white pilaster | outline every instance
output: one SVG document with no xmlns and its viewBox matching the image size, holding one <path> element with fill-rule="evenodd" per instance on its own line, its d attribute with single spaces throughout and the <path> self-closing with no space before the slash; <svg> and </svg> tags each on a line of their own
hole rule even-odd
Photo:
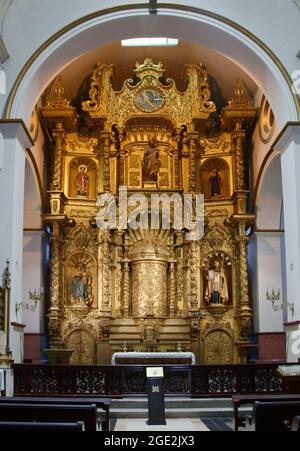
<svg viewBox="0 0 300 451">
<path fill-rule="evenodd" d="M 300 340 L 297 330 L 299 330 L 300 310 L 300 174 L 300 123 L 291 123 L 287 125 L 274 145 L 275 150 L 281 151 L 282 180 L 283 188 L 285 232 L 286 254 L 286 267 L 287 301 L 288 305 L 287 312 L 287 322 L 285 329 L 287 336 L 287 352 L 288 360 L 292 362 L 297 362 L 300 357 L 299 347 L 296 342 Z"/>
<path fill-rule="evenodd" d="M 283 190 L 286 253 L 287 292 L 287 301 L 291 307 L 288 310 L 288 321 L 300 320 L 300 124 L 294 124 L 290 123 L 286 127 L 274 146 L 275 150 L 281 151 L 282 180 Z"/>
<path fill-rule="evenodd" d="M 259 333 L 283 332 L 283 322 L 284 295 L 282 275 L 281 246 L 282 231 L 257 231 L 252 235 L 249 247 L 249 263 L 251 275 L 253 297 L 255 304 L 254 308 L 255 316 L 255 331 Z M 267 292 L 270 297 L 279 295 L 280 298 L 272 301 L 267 299 Z"/>
<path fill-rule="evenodd" d="M 3 162 L 0 172 L 0 213 L 1 217 L 0 224 L 0 273 L 2 276 L 7 259 L 10 263 L 11 281 L 11 297 L 10 320 L 16 322 L 16 304 L 22 302 L 22 267 L 23 245 L 24 185 L 25 167 L 25 149 L 32 146 L 32 142 L 27 131 L 25 126 L 22 121 L 14 120 L 10 121 L 0 121 L 0 132 L 3 138 L 2 140 Z M 11 327 L 11 332 L 10 341 L 14 359 L 18 362 L 20 359 L 20 344 Z"/>
</svg>

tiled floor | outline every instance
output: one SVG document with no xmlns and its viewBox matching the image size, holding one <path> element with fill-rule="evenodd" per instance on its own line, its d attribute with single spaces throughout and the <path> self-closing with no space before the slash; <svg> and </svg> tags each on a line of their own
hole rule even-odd
<svg viewBox="0 0 300 451">
<path fill-rule="evenodd" d="M 167 419 L 167 426 L 148 426 L 145 419 L 119 419 L 116 424 L 115 431 L 157 431 L 161 432 L 166 431 L 197 431 L 208 432 L 209 430 L 204 424 L 201 420 L 191 419 Z"/>
</svg>

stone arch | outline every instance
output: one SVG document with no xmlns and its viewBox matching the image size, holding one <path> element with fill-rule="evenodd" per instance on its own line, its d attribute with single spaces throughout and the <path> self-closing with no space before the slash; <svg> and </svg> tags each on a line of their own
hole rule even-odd
<svg viewBox="0 0 300 451">
<path fill-rule="evenodd" d="M 26 64 L 11 91 L 4 113 L 5 118 L 23 118 L 26 124 L 37 100 L 43 91 L 61 70 L 70 62 L 91 49 L 110 42 L 122 39 L 148 35 L 153 36 L 162 32 L 166 35 L 173 35 L 175 29 L 179 38 L 199 42 L 222 53 L 239 64 L 243 69 L 249 73 L 268 98 L 278 120 L 279 127 L 283 127 L 286 122 L 299 119 L 299 105 L 296 97 L 292 93 L 290 77 L 285 69 L 267 46 L 252 34 L 237 24 L 223 17 L 201 9 L 176 5 L 160 5 L 159 12 L 154 21 L 145 6 L 141 4 L 101 11 L 85 17 L 68 26 L 44 43 L 31 59 Z"/>
</svg>

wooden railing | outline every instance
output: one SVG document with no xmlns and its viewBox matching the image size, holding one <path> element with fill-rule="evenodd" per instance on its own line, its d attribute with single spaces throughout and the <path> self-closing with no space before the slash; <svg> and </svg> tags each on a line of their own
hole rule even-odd
<svg viewBox="0 0 300 451">
<path fill-rule="evenodd" d="M 16 396 L 43 396 L 72 395 L 108 397 L 141 396 L 147 394 L 146 366 L 137 365 L 123 366 L 47 365 L 36 365 L 32 364 L 20 365 L 16 364 L 14 368 L 14 387 Z M 170 395 L 182 395 L 196 397 L 230 397 L 236 393 L 252 394 L 277 393 L 283 393 L 282 383 L 276 372 L 278 364 L 257 364 L 253 365 L 228 365 L 224 366 L 182 365 L 164 365 L 164 372 L 165 394 Z"/>
</svg>

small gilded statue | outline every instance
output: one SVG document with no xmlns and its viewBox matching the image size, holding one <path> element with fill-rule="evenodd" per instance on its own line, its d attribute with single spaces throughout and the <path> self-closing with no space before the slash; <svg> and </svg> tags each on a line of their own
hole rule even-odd
<svg viewBox="0 0 300 451">
<path fill-rule="evenodd" d="M 159 150 L 156 145 L 156 141 L 155 138 L 151 138 L 149 142 L 149 146 L 145 149 L 144 153 L 143 168 L 143 181 L 148 182 L 157 182 L 158 175 L 160 167 Z"/>
<path fill-rule="evenodd" d="M 74 276 L 71 283 L 71 290 L 73 302 L 74 302 L 78 305 L 86 305 L 91 307 L 93 303 L 92 288 L 92 278 L 88 276 L 85 271 L 78 271 Z"/>
<path fill-rule="evenodd" d="M 87 173 L 88 169 L 86 165 L 80 165 L 78 168 L 78 173 L 76 179 L 77 191 L 77 195 L 81 197 L 86 197 L 88 196 L 89 184 L 89 177 Z"/>
<path fill-rule="evenodd" d="M 211 197 L 215 197 L 220 198 L 221 196 L 221 184 L 222 180 L 216 168 L 213 168 L 211 172 L 211 176 L 209 179 L 209 181 L 211 185 Z"/>
<path fill-rule="evenodd" d="M 227 304 L 229 300 L 228 285 L 224 270 L 219 261 L 215 261 L 213 269 L 209 269 L 206 273 L 206 278 L 208 283 L 205 295 L 205 299 L 208 304 Z"/>
</svg>

